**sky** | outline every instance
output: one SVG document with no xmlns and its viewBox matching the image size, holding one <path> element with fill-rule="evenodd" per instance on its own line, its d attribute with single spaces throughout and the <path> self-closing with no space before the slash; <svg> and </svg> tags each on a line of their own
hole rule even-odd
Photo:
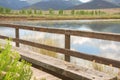
<svg viewBox="0 0 120 80">
<path fill-rule="evenodd" d="M 79 0 L 82 2 L 89 2 L 91 0 Z"/>
<path fill-rule="evenodd" d="M 42 0 L 20 0 L 23 1 L 27 1 L 32 4 L 33 3 L 35 3 L 40 1 Z M 84 2 L 89 2 L 91 0 L 80 0 L 80 1 L 86 3 Z"/>
</svg>

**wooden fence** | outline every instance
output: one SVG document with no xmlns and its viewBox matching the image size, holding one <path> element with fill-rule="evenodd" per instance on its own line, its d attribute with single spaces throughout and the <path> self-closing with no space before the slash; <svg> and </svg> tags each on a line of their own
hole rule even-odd
<svg viewBox="0 0 120 80">
<path fill-rule="evenodd" d="M 6 24 L 0 23 L 0 26 L 5 27 L 13 28 L 15 29 L 15 33 L 16 37 L 11 39 L 16 42 L 16 46 L 19 47 L 20 45 L 18 44 L 23 44 L 39 48 L 44 49 L 51 51 L 58 52 L 65 55 L 65 60 L 69 62 L 70 60 L 70 56 L 71 56 L 87 60 L 92 61 L 96 61 L 97 63 L 106 64 L 104 65 L 109 65 L 111 64 L 112 66 L 120 68 L 120 61 L 110 59 L 106 58 L 93 55 L 83 53 L 75 51 L 70 50 L 70 46 L 71 46 L 70 44 L 71 36 L 77 36 L 91 38 L 106 40 L 115 41 L 119 42 L 120 40 L 120 34 L 103 33 L 95 32 L 80 31 L 70 30 L 58 29 L 42 28 L 35 27 L 29 26 L 18 25 L 12 24 Z M 50 33 L 57 34 L 61 34 L 65 35 L 65 48 L 60 48 L 46 45 L 38 43 L 28 41 L 20 39 L 19 37 L 20 33 L 19 32 L 20 29 L 27 30 L 36 31 Z M 10 37 L 6 36 L 0 35 L 0 39 L 7 39 Z"/>
</svg>

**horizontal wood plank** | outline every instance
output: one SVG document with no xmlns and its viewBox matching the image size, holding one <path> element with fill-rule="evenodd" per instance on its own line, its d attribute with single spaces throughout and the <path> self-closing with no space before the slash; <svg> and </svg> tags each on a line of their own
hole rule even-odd
<svg viewBox="0 0 120 80">
<path fill-rule="evenodd" d="M 83 53 L 75 51 L 74 51 L 67 49 L 59 48 L 46 45 L 32 42 L 20 39 L 19 40 L 15 38 L 12 38 L 13 41 L 18 42 L 22 44 L 23 44 L 35 47 L 48 50 L 51 51 L 58 52 L 62 54 L 65 54 L 66 55 L 75 57 L 85 59 L 86 60 L 95 61 L 102 64 L 110 65 L 111 63 L 112 66 L 120 68 L 120 61 L 110 59 L 106 58 L 93 55 Z M 9 37 L 4 36 L 0 36 L 1 39 L 9 39 Z"/>
<path fill-rule="evenodd" d="M 14 28 L 22 29 L 27 30 L 37 31 L 51 33 L 57 34 L 61 34 L 72 35 L 70 36 L 74 35 L 72 36 L 78 36 L 92 38 L 101 39 L 105 40 L 120 41 L 120 34 L 110 33 L 93 32 L 84 31 L 70 30 L 60 29 L 46 28 L 40 27 L 26 26 L 22 25 L 8 24 L 0 23 L 0 26 Z"/>
<path fill-rule="evenodd" d="M 116 80 L 116 76 L 106 74 L 102 72 L 97 71 L 92 69 L 88 69 L 80 66 L 77 66 L 73 64 L 66 62 L 62 60 L 60 60 L 50 57 L 40 54 L 33 52 L 29 50 L 29 51 L 22 49 L 14 47 L 13 50 L 17 50 L 19 52 L 23 59 L 24 59 L 32 63 L 37 65 L 38 66 L 46 68 L 46 69 L 56 73 L 59 75 L 64 76 L 66 77 L 66 79 L 62 79 L 64 80 Z M 70 79 L 67 79 L 67 76 L 68 78 Z"/>
</svg>

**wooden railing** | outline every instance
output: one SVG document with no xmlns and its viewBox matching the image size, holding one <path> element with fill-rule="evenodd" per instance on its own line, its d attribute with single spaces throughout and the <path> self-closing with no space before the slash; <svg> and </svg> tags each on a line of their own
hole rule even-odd
<svg viewBox="0 0 120 80">
<path fill-rule="evenodd" d="M 23 44 L 39 48 L 45 49 L 47 50 L 61 53 L 65 55 L 65 59 L 66 61 L 70 61 L 70 56 L 71 56 L 75 57 L 80 58 L 91 61 L 96 61 L 98 63 L 109 65 L 111 64 L 112 66 L 120 68 L 120 61 L 110 59 L 106 58 L 93 55 L 83 53 L 75 51 L 70 50 L 70 42 L 71 36 L 78 36 L 92 38 L 105 40 L 118 41 L 119 43 L 120 39 L 120 34 L 103 33 L 95 32 L 80 31 L 70 30 L 58 29 L 42 28 L 35 27 L 29 26 L 18 25 L 12 24 L 6 24 L 0 23 L 0 26 L 4 27 L 15 28 L 15 33 L 16 37 L 11 39 L 16 42 L 16 46 L 18 47 L 21 45 L 19 45 L 20 43 Z M 19 34 L 19 29 L 29 30 L 36 31 L 51 33 L 56 34 L 64 34 L 65 36 L 65 48 L 60 48 L 46 45 L 38 43 L 28 41 L 20 39 L 19 36 L 20 32 Z M 0 39 L 8 39 L 9 37 L 1 35 L 0 34 Z"/>
</svg>

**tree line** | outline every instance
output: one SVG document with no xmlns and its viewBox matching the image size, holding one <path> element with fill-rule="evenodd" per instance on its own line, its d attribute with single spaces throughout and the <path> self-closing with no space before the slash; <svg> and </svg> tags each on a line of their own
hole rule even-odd
<svg viewBox="0 0 120 80">
<path fill-rule="evenodd" d="M 99 10 L 89 10 L 91 11 L 83 10 L 69 10 L 67 13 L 67 14 L 66 13 L 66 10 L 58 10 L 58 11 L 51 9 L 49 9 L 47 14 L 50 15 L 102 15 L 107 13 L 104 12 Z M 35 14 L 40 15 L 46 15 L 44 12 L 46 11 L 42 10 L 37 10 L 33 9 L 35 10 L 31 9 L 21 9 L 23 10 L 18 10 L 17 13 L 23 15 L 21 14 L 26 15 L 31 15 Z M 6 8 L 0 7 L 0 14 L 11 14 L 9 13 L 14 14 L 15 14 L 15 11 L 17 10 L 12 10 L 8 8 Z"/>
<path fill-rule="evenodd" d="M 67 13 L 69 13 L 69 15 L 100 15 L 107 14 L 105 12 L 98 10 L 93 10 L 89 11 L 85 10 L 87 11 L 83 10 L 71 10 Z M 42 10 L 36 10 L 28 9 L 26 10 L 25 8 L 24 10 L 20 10 L 19 13 L 22 14 L 34 14 L 45 15 L 44 11 Z M 66 13 L 66 10 L 60 10 L 56 11 L 52 9 L 49 9 L 47 14 L 50 15 L 66 15 L 65 11 Z"/>
<path fill-rule="evenodd" d="M 2 7 L 0 7 L 0 14 L 7 14 L 11 13 L 11 9 Z"/>
</svg>

